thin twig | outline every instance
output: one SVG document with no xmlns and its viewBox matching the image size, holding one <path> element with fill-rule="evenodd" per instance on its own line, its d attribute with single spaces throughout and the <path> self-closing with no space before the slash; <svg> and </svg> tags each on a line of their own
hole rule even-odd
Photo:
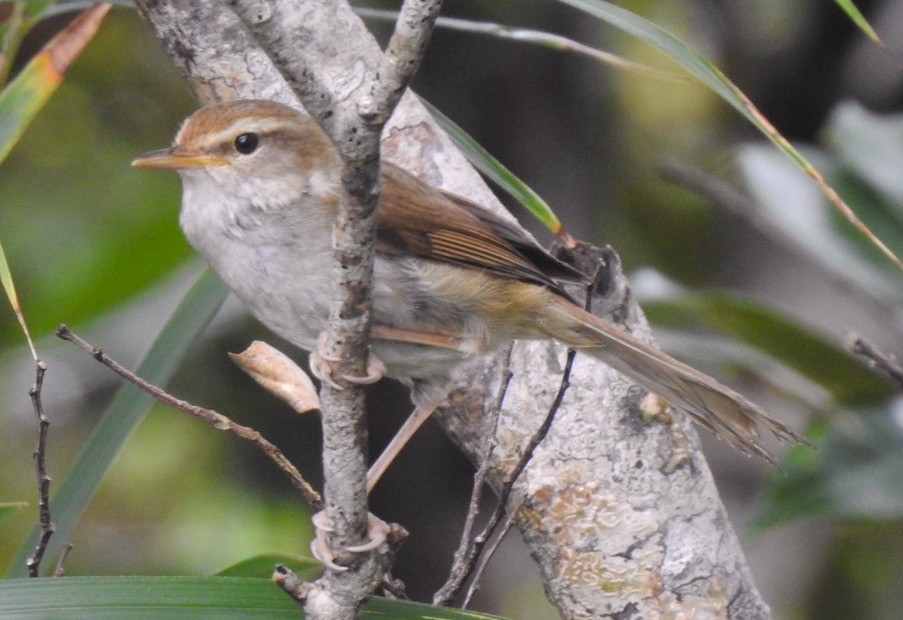
<svg viewBox="0 0 903 620">
<path fill-rule="evenodd" d="M 73 548 L 73 544 L 69 542 L 65 542 L 61 546 L 60 552 L 53 572 L 53 577 L 61 577 L 65 576 L 65 563 L 69 555 Z"/>
<path fill-rule="evenodd" d="M 144 380 L 103 353 L 102 349 L 89 343 L 74 333 L 65 325 L 60 325 L 57 330 L 57 336 L 64 340 L 71 342 L 124 379 L 149 394 L 158 401 L 186 412 L 211 424 L 218 430 L 228 431 L 252 443 L 266 454 L 287 476 L 311 507 L 318 510 L 322 507 L 322 498 L 303 477 L 297 469 L 277 447 L 266 439 L 255 429 L 238 424 L 227 417 L 213 410 L 197 406 L 173 396 L 162 389 Z"/>
<path fill-rule="evenodd" d="M 36 360 L 36 381 L 29 391 L 35 415 L 39 424 L 38 443 L 33 454 L 36 470 L 38 486 L 38 500 L 40 535 L 33 552 L 26 561 L 28 576 L 32 578 L 39 576 L 40 565 L 50 539 L 56 530 L 51 517 L 49 499 L 49 487 L 51 480 L 46 470 L 46 458 L 47 432 L 50 423 L 44 414 L 41 396 L 43 381 L 47 366 L 40 360 Z"/>
<path fill-rule="evenodd" d="M 439 17 L 436 23 L 436 27 L 484 35 L 520 42 L 531 43 L 555 50 L 575 53 L 615 68 L 633 71 L 663 79 L 678 81 L 690 81 L 688 76 L 652 67 L 628 60 L 612 53 L 603 51 L 564 36 L 544 31 L 509 26 L 493 22 L 481 21 L 447 17 Z M 390 21 L 395 21 L 398 17 L 396 11 L 358 7 L 354 7 L 355 12 L 363 18 Z"/>
<path fill-rule="evenodd" d="M 477 554 L 472 541 L 473 530 L 481 501 L 486 478 L 497 442 L 496 435 L 499 416 L 502 404 L 513 376 L 510 368 L 513 345 L 509 345 L 504 358 L 502 375 L 497 398 L 487 412 L 487 431 L 483 453 L 483 460 L 475 473 L 472 493 L 464 526 L 449 575 L 445 583 L 433 596 L 433 605 L 447 606 L 457 595 L 473 567 Z"/>
<path fill-rule="evenodd" d="M 479 562 L 474 571 L 474 575 L 468 588 L 461 606 L 462 609 L 466 609 L 470 604 L 473 597 L 479 587 L 479 583 L 485 570 L 489 562 L 512 527 L 518 513 L 524 502 L 524 498 L 522 497 L 511 508 L 508 512 L 504 521 L 499 529 L 498 534 L 493 538 L 492 543 L 481 556 Z"/>
<path fill-rule="evenodd" d="M 535 450 L 549 432 L 566 393 L 570 385 L 570 378 L 576 353 L 574 349 L 569 349 L 559 388 L 546 416 L 543 422 L 533 434 L 525 447 L 517 464 L 513 467 L 509 476 L 502 486 L 496 506 L 481 534 L 474 539 L 473 548 L 473 555 L 471 563 L 467 568 L 467 574 L 473 569 L 473 564 L 480 556 L 486 544 L 493 536 L 506 512 L 508 501 L 514 486 L 521 474 L 532 459 Z M 600 272 L 603 266 L 598 264 L 595 272 L 589 280 L 585 288 L 585 302 L 584 306 L 587 311 L 591 310 L 592 301 Z M 512 509 L 511 515 L 516 514 L 516 510 Z M 518 503 L 518 507 L 523 503 L 522 499 Z M 506 521 L 513 519 L 512 515 Z M 471 589 L 475 586 L 472 582 Z"/>
<path fill-rule="evenodd" d="M 313 587 L 310 583 L 304 581 L 288 567 L 282 564 L 277 564 L 270 579 L 290 596 L 295 601 L 303 605 L 306 601 L 308 595 Z"/>
<path fill-rule="evenodd" d="M 848 350 L 869 360 L 873 366 L 881 370 L 891 377 L 897 384 L 903 387 L 903 367 L 898 362 L 895 356 L 891 354 L 885 354 L 856 332 L 851 331 L 847 331 L 845 335 L 845 343 Z"/>
<path fill-rule="evenodd" d="M 496 505 L 481 533 L 474 538 L 472 545 L 457 571 L 460 578 L 456 580 L 456 585 L 448 588 L 443 597 L 445 604 L 455 596 L 466 578 L 472 571 L 486 544 L 492 537 L 506 512 L 507 503 L 514 485 L 520 475 L 532 458 L 535 449 L 547 434 L 563 399 L 565 393 L 570 384 L 569 379 L 576 351 L 569 350 L 567 360 L 559 390 L 545 419 L 542 424 L 532 436 L 519 460 L 502 486 Z M 438 604 L 434 596 L 434 604 Z"/>
<path fill-rule="evenodd" d="M 498 512 L 503 512 L 513 486 L 520 475 L 532 459 L 535 450 L 548 433 L 565 395 L 570 385 L 570 376 L 576 354 L 575 350 L 569 349 L 559 389 L 542 424 L 534 433 L 526 445 L 520 459 L 513 469 L 500 494 L 499 503 L 502 509 Z"/>
</svg>

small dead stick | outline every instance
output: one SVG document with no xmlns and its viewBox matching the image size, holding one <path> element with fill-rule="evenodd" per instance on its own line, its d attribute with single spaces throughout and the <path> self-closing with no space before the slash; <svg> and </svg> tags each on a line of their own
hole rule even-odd
<svg viewBox="0 0 903 620">
<path fill-rule="evenodd" d="M 322 508 L 322 498 L 301 475 L 297 469 L 276 446 L 263 437 L 255 429 L 237 424 L 227 417 L 213 410 L 200 407 L 177 398 L 144 380 L 103 353 L 102 349 L 89 343 L 74 333 L 64 324 L 57 329 L 57 336 L 74 344 L 124 379 L 146 392 L 158 401 L 176 408 L 195 416 L 211 424 L 217 429 L 231 432 L 239 437 L 252 443 L 265 453 L 289 478 L 292 483 L 311 506 L 318 510 Z"/>
<path fill-rule="evenodd" d="M 502 486 L 497 503 L 482 532 L 474 538 L 472 546 L 452 579 L 434 597 L 433 603 L 437 605 L 446 605 L 457 596 L 461 587 L 473 570 L 486 544 L 493 536 L 503 519 L 512 490 L 520 475 L 532 459 L 536 448 L 548 433 L 563 400 L 565 394 L 570 385 L 570 376 L 576 354 L 575 350 L 569 350 L 560 386 L 555 398 L 543 422 L 530 439 L 517 463 Z M 523 501 L 519 501 L 517 507 L 519 508 Z"/>
<path fill-rule="evenodd" d="M 457 595 L 479 559 L 484 547 L 496 531 L 505 513 L 510 494 L 517 480 L 532 458 L 535 450 L 548 433 L 570 384 L 570 377 L 576 353 L 575 349 L 569 349 L 559 389 L 546 417 L 541 425 L 531 437 L 520 458 L 502 487 L 497 504 L 484 529 L 465 550 L 460 549 L 456 552 L 454 564 L 447 581 L 434 596 L 433 605 L 448 605 Z M 585 310 L 590 311 L 598 280 L 604 266 L 596 258 L 592 275 L 589 279 L 585 292 L 586 297 Z M 503 531 L 488 553 L 488 557 L 481 561 L 480 574 L 511 524 L 524 501 L 522 497 L 511 511 L 503 526 Z M 466 597 L 467 602 L 472 596 L 480 575 L 476 574 Z M 509 375 L 500 393 L 498 405 L 499 409 L 510 379 Z M 470 533 L 465 526 L 465 533 L 462 537 L 462 545 L 469 544 Z M 487 465 L 489 457 L 489 453 L 477 474 Z M 511 348 L 509 349 L 506 364 L 506 370 L 510 362 Z M 479 502 L 479 493 L 474 489 L 474 494 Z M 474 500 L 472 495 L 471 512 Z M 469 511 L 468 520 L 472 517 Z"/>
<path fill-rule="evenodd" d="M 872 365 L 883 371 L 893 379 L 898 385 L 903 386 L 903 368 L 898 362 L 895 356 L 884 353 L 878 349 L 871 343 L 858 334 L 852 331 L 847 331 L 845 335 L 845 344 L 850 351 L 869 360 Z"/>
<path fill-rule="evenodd" d="M 55 526 L 51 517 L 49 498 L 49 488 L 51 479 L 46 470 L 46 458 L 47 432 L 50 423 L 44 414 L 41 395 L 44 376 L 48 366 L 37 358 L 36 363 L 36 382 L 28 391 L 39 426 L 38 442 L 33 455 L 36 470 L 38 486 L 38 499 L 40 535 L 34 550 L 26 561 L 26 567 L 30 578 L 38 577 L 41 563 L 49 541 L 55 531 Z"/>
<path fill-rule="evenodd" d="M 472 599 L 477 590 L 484 571 L 489 562 L 512 527 L 516 518 L 517 514 L 526 499 L 522 497 L 510 509 L 492 542 L 481 555 L 478 563 L 475 568 L 473 578 L 462 602 L 461 608 L 465 609 L 469 606 Z"/>
<path fill-rule="evenodd" d="M 497 423 L 502 404 L 513 376 L 510 367 L 513 346 L 509 346 L 506 353 L 498 395 L 489 412 L 488 427 L 483 452 L 483 459 L 475 474 L 471 497 L 459 545 L 454 555 L 454 560 L 447 579 L 441 588 L 434 594 L 433 605 L 448 605 L 458 591 L 472 568 L 476 553 L 472 542 L 473 531 L 478 514 L 487 475 L 497 443 L 496 439 Z"/>
</svg>

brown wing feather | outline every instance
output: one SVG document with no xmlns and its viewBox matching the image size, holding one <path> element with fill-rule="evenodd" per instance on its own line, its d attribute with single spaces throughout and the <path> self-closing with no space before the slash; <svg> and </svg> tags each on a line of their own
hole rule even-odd
<svg viewBox="0 0 903 620">
<path fill-rule="evenodd" d="M 582 278 L 580 274 L 552 257 L 515 227 L 463 198 L 445 193 L 428 185 L 394 165 L 384 162 L 382 197 L 377 235 L 377 248 L 380 252 L 397 255 L 411 254 L 427 259 L 447 262 L 479 269 L 507 277 L 544 286 L 560 294 L 564 294 L 553 278 L 576 280 Z"/>
</svg>

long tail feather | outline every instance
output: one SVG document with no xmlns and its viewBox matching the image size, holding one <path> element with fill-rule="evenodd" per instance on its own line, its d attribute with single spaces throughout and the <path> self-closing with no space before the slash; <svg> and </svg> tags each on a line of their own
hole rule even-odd
<svg viewBox="0 0 903 620">
<path fill-rule="evenodd" d="M 760 442 L 760 429 L 767 429 L 781 441 L 807 443 L 806 439 L 781 422 L 771 417 L 749 400 L 705 374 L 671 357 L 601 319 L 561 299 L 556 308 L 573 321 L 550 321 L 556 326 L 571 322 L 569 329 L 550 334 L 559 340 L 599 359 L 673 405 L 689 413 L 696 422 L 741 451 L 759 456 L 771 462 L 775 460 Z"/>
</svg>

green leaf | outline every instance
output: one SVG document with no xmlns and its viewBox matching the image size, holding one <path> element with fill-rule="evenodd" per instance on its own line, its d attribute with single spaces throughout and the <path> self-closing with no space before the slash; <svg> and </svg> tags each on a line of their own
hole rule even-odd
<svg viewBox="0 0 903 620">
<path fill-rule="evenodd" d="M 16 579 L 0 581 L 0 618 L 54 618 L 58 620 L 92 618 L 96 619 L 179 618 L 299 618 L 298 605 L 269 580 L 215 577 L 68 577 L 55 579 Z"/>
<path fill-rule="evenodd" d="M 815 435 L 809 435 L 819 447 L 819 452 L 794 450 L 781 466 L 782 473 L 776 473 L 768 491 L 766 507 L 753 525 L 757 528 L 771 527 L 800 517 L 825 516 L 837 518 L 863 518 L 897 520 L 903 517 L 903 443 L 898 417 L 893 406 L 861 409 L 854 413 L 840 412 L 818 424 Z"/>
<path fill-rule="evenodd" d="M 834 0 L 862 32 L 874 42 L 884 47 L 884 45 L 878 35 L 851 0 Z"/>
<path fill-rule="evenodd" d="M 564 231 L 562 224 L 549 205 L 534 191 L 511 172 L 462 129 L 428 102 L 422 99 L 421 101 L 440 126 L 446 131 L 471 164 L 521 204 L 529 211 L 554 234 L 560 234 Z"/>
<path fill-rule="evenodd" d="M 845 404 L 872 403 L 886 400 L 894 391 L 893 386 L 882 376 L 871 369 L 838 344 L 774 310 L 752 301 L 721 293 L 697 294 L 687 293 L 665 299 L 646 301 L 643 306 L 651 321 L 671 327 L 681 327 L 701 323 L 708 327 L 730 335 L 751 346 L 772 356 L 828 390 L 836 402 Z"/>
<path fill-rule="evenodd" d="M 151 396 L 127 384 L 118 391 L 64 481 L 50 500 L 56 531 L 47 554 L 53 556 L 62 541 L 69 540 L 75 524 L 116 455 L 153 404 Z M 209 322 L 227 296 L 228 290 L 212 272 L 206 270 L 180 304 L 157 338 L 136 373 L 155 385 L 164 385 L 172 378 L 188 349 Z M 13 577 L 24 576 L 26 559 L 33 548 L 38 536 L 38 528 L 35 527 L 11 564 L 7 575 Z"/>
<path fill-rule="evenodd" d="M 903 177 L 900 173 L 903 168 L 903 114 L 874 114 L 856 102 L 846 101 L 837 105 L 832 112 L 825 129 L 829 146 L 841 162 L 889 200 L 895 208 L 898 218 L 903 222 Z"/>
<path fill-rule="evenodd" d="M 28 502 L 0 502 L 0 521 L 15 514 L 28 507 Z"/>
<path fill-rule="evenodd" d="M 831 499 L 821 482 L 825 465 L 824 454 L 804 446 L 795 446 L 786 452 L 780 463 L 780 467 L 774 471 L 767 492 L 765 509 L 750 525 L 751 531 L 757 532 L 801 518 L 827 514 L 831 508 Z M 814 445 L 821 445 L 828 430 L 828 422 L 817 422 L 808 428 L 807 435 Z"/>
<path fill-rule="evenodd" d="M 229 577 L 68 577 L 56 579 L 17 579 L 0 581 L 0 618 L 53 618 L 57 620 L 81 620 L 85 618 L 120 620 L 146 619 L 223 618 L 262 619 L 303 617 L 297 604 L 269 580 Z M 366 605 L 360 617 L 400 620 L 500 620 L 497 616 L 403 601 L 372 598 Z"/>
<path fill-rule="evenodd" d="M 747 189 L 762 209 L 756 214 L 817 260 L 849 289 L 856 290 L 856 296 L 865 293 L 879 303 L 903 303 L 903 294 L 895 274 L 888 274 L 885 268 L 880 269 L 861 254 L 860 248 L 851 243 L 848 238 L 837 230 L 836 223 L 823 206 L 823 199 L 800 170 L 775 151 L 762 145 L 746 145 L 739 150 L 736 160 Z M 823 157 L 816 152 L 811 157 Z"/>
<path fill-rule="evenodd" d="M 24 334 L 34 359 L 37 361 L 38 357 L 19 303 L 11 273 L 2 245 L 0 243 L 0 282 L 11 305 L 14 313 Z"/>
<path fill-rule="evenodd" d="M 216 576 L 227 577 L 270 577 L 276 564 L 286 565 L 297 574 L 314 570 L 318 571 L 323 568 L 322 563 L 312 558 L 294 554 L 280 553 L 269 553 L 255 556 L 236 563 L 217 572 Z"/>
<path fill-rule="evenodd" d="M 33 57 L 17 76 L 0 94 L 0 163 L 4 160 L 27 127 L 62 81 L 65 73 L 97 31 L 110 5 L 95 5 L 74 19 L 66 28 L 51 39 L 37 55 Z"/>
</svg>

